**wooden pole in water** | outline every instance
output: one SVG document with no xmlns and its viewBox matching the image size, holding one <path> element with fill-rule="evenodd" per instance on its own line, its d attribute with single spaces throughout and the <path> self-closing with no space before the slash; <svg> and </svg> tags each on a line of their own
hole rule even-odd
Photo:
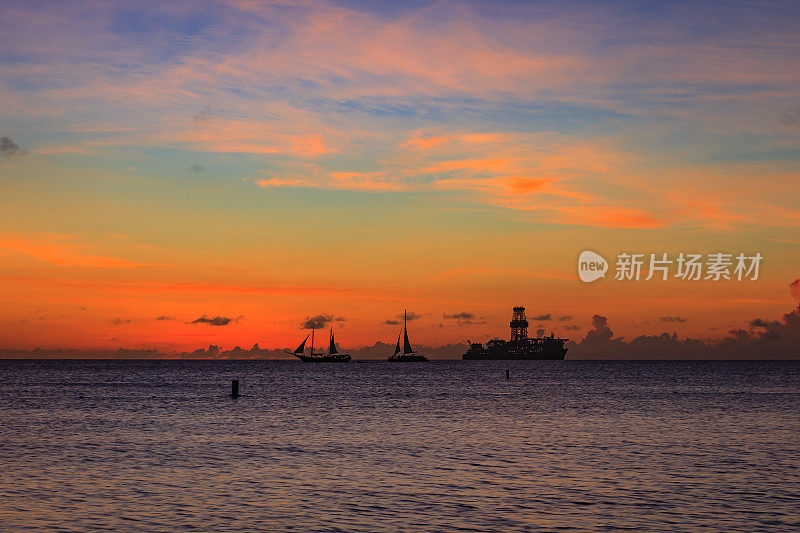
<svg viewBox="0 0 800 533">
<path fill-rule="evenodd" d="M 239 380 L 232 380 L 231 397 L 234 398 L 238 398 L 240 397 L 239 390 Z"/>
<path fill-rule="evenodd" d="M 509 379 L 510 377 L 510 370 L 507 369 L 506 372 L 506 378 Z"/>
</svg>

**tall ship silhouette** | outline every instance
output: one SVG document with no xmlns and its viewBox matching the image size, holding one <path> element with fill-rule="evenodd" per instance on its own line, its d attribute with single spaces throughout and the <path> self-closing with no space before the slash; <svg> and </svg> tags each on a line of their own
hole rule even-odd
<svg viewBox="0 0 800 533">
<path fill-rule="evenodd" d="M 424 356 L 419 354 L 413 350 L 409 340 L 407 328 L 407 313 L 404 309 L 404 321 L 403 330 L 399 333 L 395 350 L 393 355 L 389 356 L 388 361 L 391 362 L 424 362 L 429 361 Z M 400 339 L 402 335 L 403 339 L 403 347 L 401 352 Z"/>
<path fill-rule="evenodd" d="M 332 327 L 330 331 L 330 340 L 328 352 L 314 352 L 314 337 L 315 329 L 312 327 L 312 331 L 293 352 L 287 352 L 297 357 L 304 362 L 344 363 L 351 361 L 351 356 L 346 353 L 339 353 L 336 347 Z M 310 350 L 306 354 L 306 343 L 311 337 L 311 345 Z"/>
<path fill-rule="evenodd" d="M 510 341 L 499 339 L 489 340 L 485 347 L 482 343 L 469 343 L 469 348 L 463 356 L 463 360 L 564 360 L 567 350 L 564 346 L 568 339 L 556 338 L 553 333 L 548 337 L 529 338 L 527 332 L 529 324 L 526 318 L 524 307 L 514 307 L 511 323 L 511 337 Z"/>
</svg>

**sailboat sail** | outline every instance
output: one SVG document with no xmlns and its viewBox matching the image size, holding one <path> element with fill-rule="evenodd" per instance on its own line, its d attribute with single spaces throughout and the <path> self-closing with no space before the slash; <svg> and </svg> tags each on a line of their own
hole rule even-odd
<svg viewBox="0 0 800 533">
<path fill-rule="evenodd" d="M 404 310 L 403 317 L 403 327 L 398 336 L 394 354 L 388 357 L 388 362 L 428 362 L 427 358 L 415 351 L 412 346 L 409 339 L 407 324 L 408 318 L 406 309 Z M 401 351 L 401 335 L 403 339 L 402 353 Z"/>
<path fill-rule="evenodd" d="M 403 330 L 404 336 L 404 349 L 403 353 L 406 354 L 414 353 L 409 340 L 407 330 L 407 314 L 404 309 L 404 326 Z M 399 347 L 399 338 L 398 340 L 398 349 Z"/>
<path fill-rule="evenodd" d="M 305 345 L 311 335 L 310 333 L 302 342 L 293 353 L 296 354 L 301 354 L 303 353 L 305 349 Z"/>
<path fill-rule="evenodd" d="M 327 353 L 323 351 L 315 352 L 315 327 L 312 330 L 297 348 L 292 352 L 286 352 L 295 356 L 305 363 L 315 362 L 316 363 L 348 363 L 351 359 L 350 354 L 346 353 L 340 353 L 336 346 L 333 331 L 331 327 L 329 349 Z M 306 345 L 310 338 L 310 348 L 306 352 Z"/>
<path fill-rule="evenodd" d="M 407 331 L 408 330 L 404 328 L 404 348 L 403 353 L 405 354 L 414 353 L 414 350 L 413 350 L 408 337 Z"/>
<path fill-rule="evenodd" d="M 335 344 L 333 331 L 331 327 L 330 339 L 329 354 L 334 354 L 338 353 L 338 351 Z"/>
</svg>

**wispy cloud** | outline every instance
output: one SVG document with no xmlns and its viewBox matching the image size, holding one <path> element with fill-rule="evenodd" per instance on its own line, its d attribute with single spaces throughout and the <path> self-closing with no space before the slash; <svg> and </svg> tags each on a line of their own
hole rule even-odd
<svg viewBox="0 0 800 533">
<path fill-rule="evenodd" d="M 70 235 L 48 234 L 36 234 L 38 235 L 14 236 L 0 236 L 0 250 L 5 250 L 21 253 L 40 261 L 60 266 L 71 267 L 120 268 L 135 268 L 148 266 L 148 264 L 121 258 L 93 254 L 87 251 L 90 246 L 71 242 L 76 239 Z"/>
<path fill-rule="evenodd" d="M 486 320 L 481 317 L 476 317 L 475 313 L 469 312 L 459 312 L 450 314 L 445 313 L 442 315 L 444 320 L 455 320 L 457 326 L 465 326 L 479 324 L 487 324 Z M 444 327 L 444 324 L 440 324 L 440 327 Z"/>
<path fill-rule="evenodd" d="M 203 324 L 213 326 L 226 326 L 232 323 L 240 321 L 244 317 L 240 316 L 236 318 L 225 317 L 223 316 L 217 316 L 209 317 L 204 315 L 190 322 L 190 324 Z"/>
<path fill-rule="evenodd" d="M 780 123 L 785 126 L 795 126 L 800 125 L 800 106 L 795 106 L 786 109 L 782 115 L 780 119 Z"/>
<path fill-rule="evenodd" d="M 403 323 L 404 318 L 404 314 L 400 314 L 395 317 L 384 320 L 383 325 L 398 325 Z M 412 321 L 421 319 L 424 315 L 410 311 L 406 313 L 405 317 L 408 321 Z"/>
<path fill-rule="evenodd" d="M 22 151 L 17 144 L 8 137 L 4 136 L 0 138 L 0 156 L 8 158 L 15 156 L 23 155 L 27 152 Z"/>
<path fill-rule="evenodd" d="M 308 184 L 303 180 L 294 179 L 288 178 L 273 178 L 269 179 L 255 180 L 256 184 L 263 188 L 278 187 L 294 187 L 307 186 Z"/>
<path fill-rule="evenodd" d="M 458 313 L 447 314 L 447 313 L 443 314 L 443 318 L 446 319 L 466 320 L 470 320 L 474 318 L 474 313 L 468 312 L 456 312 Z"/>
<path fill-rule="evenodd" d="M 677 168 L 652 169 L 684 136 L 697 162 L 715 161 L 711 172 L 702 172 L 712 187 L 726 182 L 724 154 L 733 153 L 744 135 L 760 135 L 763 146 L 754 158 L 770 157 L 782 141 L 774 120 L 757 116 L 766 103 L 785 106 L 782 124 L 795 125 L 797 104 L 788 88 L 798 81 L 790 53 L 797 34 L 775 6 L 754 11 L 742 6 L 727 6 L 724 22 L 700 37 L 678 22 L 688 15 L 679 4 L 664 9 L 658 22 L 615 5 L 592 6 L 522 5 L 496 7 L 490 15 L 473 4 L 423 3 L 393 13 L 317 1 L 312 8 L 232 1 L 219 3 L 213 18 L 199 6 L 157 7 L 148 16 L 158 20 L 205 22 L 199 32 L 176 37 L 161 24 L 138 28 L 115 24 L 140 9 L 139 5 L 98 5 L 94 16 L 82 18 L 63 8 L 33 18 L 24 6 L 7 13 L 3 26 L 17 60 L 6 67 L 0 98 L 14 102 L 12 118 L 33 117 L 72 132 L 63 142 L 39 141 L 31 151 L 42 155 L 103 153 L 112 148 L 158 147 L 263 158 L 271 163 L 270 177 L 257 182 L 263 187 L 302 186 L 376 192 L 449 191 L 480 204 L 517 211 L 537 222 L 638 229 L 685 225 L 719 227 L 768 220 L 759 214 L 730 218 L 731 212 L 749 213 L 743 200 L 719 209 L 703 209 L 670 198 L 698 181 Z M 780 201 L 764 196 L 764 212 Z M 85 94 L 97 95 L 88 114 Z M 692 142 L 691 135 L 706 135 L 709 142 Z M 710 20 L 720 8 L 703 7 Z M 82 58 L 83 69 L 72 68 L 74 58 Z M 147 69 L 125 68 L 132 64 L 147 64 Z M 692 198 L 714 198 L 711 191 Z M 297 172 L 297 163 L 314 163 Z M 749 172 L 764 176 L 764 167 Z"/>
<path fill-rule="evenodd" d="M 198 124 L 202 124 L 210 122 L 212 120 L 213 112 L 212 107 L 210 104 L 203 107 L 203 109 L 196 114 L 193 119 L 193 123 Z"/>
<path fill-rule="evenodd" d="M 301 322 L 300 327 L 302 329 L 321 329 L 334 322 L 342 322 L 347 320 L 343 317 L 337 317 L 332 315 L 320 314 L 321 315 L 308 316 Z"/>
</svg>

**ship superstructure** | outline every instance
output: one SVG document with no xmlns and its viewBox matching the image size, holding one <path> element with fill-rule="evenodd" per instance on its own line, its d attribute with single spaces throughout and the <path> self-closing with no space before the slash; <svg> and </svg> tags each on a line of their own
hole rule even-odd
<svg viewBox="0 0 800 533">
<path fill-rule="evenodd" d="M 510 324 L 511 332 L 511 337 L 509 341 L 498 339 L 489 340 L 485 347 L 482 343 L 469 343 L 469 348 L 462 358 L 466 360 L 564 360 L 567 350 L 564 346 L 568 339 L 556 338 L 553 333 L 548 337 L 529 338 L 527 332 L 529 323 L 525 315 L 525 307 L 514 307 Z"/>
</svg>

